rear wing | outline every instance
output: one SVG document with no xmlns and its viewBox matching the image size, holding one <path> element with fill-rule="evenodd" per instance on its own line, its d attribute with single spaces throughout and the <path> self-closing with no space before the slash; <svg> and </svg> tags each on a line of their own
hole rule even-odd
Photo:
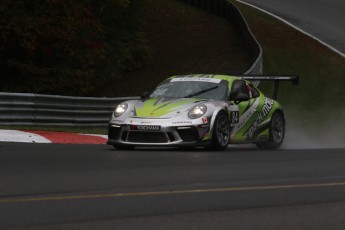
<svg viewBox="0 0 345 230">
<path fill-rule="evenodd" d="M 268 76 L 259 75 L 255 76 L 242 76 L 243 79 L 255 82 L 254 85 L 258 86 L 259 82 L 262 81 L 273 81 L 274 83 L 273 99 L 277 99 L 278 95 L 279 87 L 279 82 L 282 81 L 292 81 L 293 85 L 298 85 L 299 83 L 299 76 Z"/>
</svg>

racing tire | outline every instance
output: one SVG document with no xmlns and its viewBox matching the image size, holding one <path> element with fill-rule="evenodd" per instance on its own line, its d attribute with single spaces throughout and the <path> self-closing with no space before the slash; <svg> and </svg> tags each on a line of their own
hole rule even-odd
<svg viewBox="0 0 345 230">
<path fill-rule="evenodd" d="M 113 145 L 113 147 L 119 150 L 130 150 L 134 149 L 134 146 L 126 145 Z"/>
<path fill-rule="evenodd" d="M 257 147 L 261 149 L 271 150 L 276 149 L 278 149 L 282 144 L 284 139 L 285 131 L 285 121 L 284 116 L 282 112 L 279 111 L 274 113 L 271 119 L 270 123 L 268 140 L 265 142 L 260 142 L 256 143 Z"/>
<path fill-rule="evenodd" d="M 229 119 L 226 113 L 225 112 L 221 112 L 216 116 L 212 132 L 212 138 L 210 146 L 208 146 L 209 149 L 218 150 L 225 150 L 227 147 L 229 143 L 230 133 L 230 124 Z"/>
</svg>

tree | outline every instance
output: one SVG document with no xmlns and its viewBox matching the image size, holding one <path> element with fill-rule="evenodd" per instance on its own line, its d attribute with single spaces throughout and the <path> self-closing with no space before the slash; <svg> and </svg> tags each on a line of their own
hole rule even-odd
<svg viewBox="0 0 345 230">
<path fill-rule="evenodd" d="M 2 0 L 0 4 L 0 70 L 3 79 L 0 84 L 0 91 L 25 92 L 72 95 L 93 95 L 105 83 L 109 83 L 112 79 L 121 78 L 122 71 L 130 71 L 144 65 L 147 57 L 147 50 L 144 37 L 139 33 L 145 6 L 145 0 L 76 0 L 72 1 L 56 0 Z"/>
</svg>

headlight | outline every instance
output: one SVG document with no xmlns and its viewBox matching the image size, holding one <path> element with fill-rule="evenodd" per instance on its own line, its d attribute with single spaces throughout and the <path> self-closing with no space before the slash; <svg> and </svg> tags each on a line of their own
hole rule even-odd
<svg viewBox="0 0 345 230">
<path fill-rule="evenodd" d="M 127 111 L 128 105 L 126 103 L 122 103 L 120 104 L 119 104 L 116 108 L 114 112 L 114 117 L 118 117 L 125 113 L 126 109 Z"/>
<path fill-rule="evenodd" d="M 200 105 L 197 105 L 191 109 L 188 113 L 188 117 L 192 119 L 194 119 L 198 118 L 202 116 L 206 113 L 207 109 L 206 105 L 202 104 L 198 104 Z"/>
</svg>

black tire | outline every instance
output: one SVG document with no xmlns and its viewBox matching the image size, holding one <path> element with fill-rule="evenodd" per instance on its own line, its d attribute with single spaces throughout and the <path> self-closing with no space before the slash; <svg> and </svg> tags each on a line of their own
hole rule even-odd
<svg viewBox="0 0 345 230">
<path fill-rule="evenodd" d="M 126 145 L 113 145 L 113 147 L 119 150 L 130 150 L 134 149 L 134 146 Z"/>
<path fill-rule="evenodd" d="M 210 146 L 207 147 L 214 150 L 222 150 L 226 149 L 229 143 L 230 133 L 230 126 L 229 119 L 226 113 L 224 112 L 220 112 L 216 117 L 213 127 L 212 134 L 212 138 Z"/>
<path fill-rule="evenodd" d="M 270 123 L 268 140 L 265 142 L 260 142 L 256 144 L 258 148 L 263 149 L 278 149 L 282 144 L 284 139 L 285 131 L 285 121 L 283 113 L 280 111 L 274 113 L 271 119 Z"/>
</svg>

